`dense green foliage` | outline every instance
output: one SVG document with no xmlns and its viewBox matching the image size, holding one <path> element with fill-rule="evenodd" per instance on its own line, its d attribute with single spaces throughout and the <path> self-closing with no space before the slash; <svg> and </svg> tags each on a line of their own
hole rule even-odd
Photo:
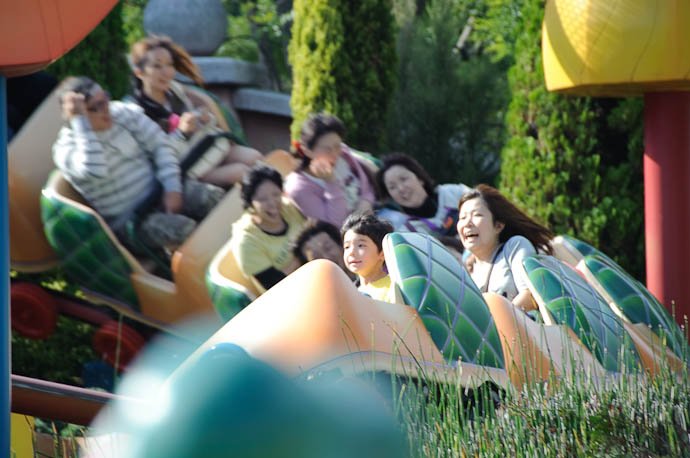
<svg viewBox="0 0 690 458">
<path fill-rule="evenodd" d="M 566 96 L 549 92 L 545 89 L 540 42 L 544 0 L 492 0 L 489 14 L 483 25 L 484 30 L 504 30 L 507 34 L 498 36 L 494 42 L 498 51 L 513 56 L 514 64 L 508 73 L 512 98 L 507 116 L 509 140 L 503 150 L 500 186 L 504 193 L 538 219 L 546 223 L 557 233 L 567 233 L 587 241 L 611 256 L 637 278 L 644 278 L 642 145 L 642 106 L 639 100 L 613 100 Z"/>
<path fill-rule="evenodd" d="M 109 91 L 115 99 L 120 98 L 128 92 L 130 71 L 126 59 L 127 47 L 122 17 L 123 5 L 118 2 L 113 9 L 93 31 L 68 53 L 46 69 L 60 79 L 73 75 L 83 75 L 91 77 Z"/>
<path fill-rule="evenodd" d="M 289 60 L 293 70 L 293 86 L 291 104 L 293 113 L 292 136 L 297 139 L 302 122 L 310 113 L 324 111 L 340 116 L 348 130 L 347 141 L 357 148 L 379 151 L 385 143 L 384 135 L 387 110 L 394 87 L 396 54 L 394 43 L 395 27 L 390 1 L 366 0 L 358 2 L 347 2 L 339 0 L 296 0 L 294 4 L 294 18 L 291 41 L 289 47 Z"/>
<path fill-rule="evenodd" d="M 290 37 L 292 0 L 222 0 L 228 14 L 228 37 L 214 55 L 231 57 L 253 62 L 261 62 L 266 65 L 272 89 L 283 92 L 289 91 L 291 84 L 291 76 L 287 58 L 287 49 Z"/>
<path fill-rule="evenodd" d="M 441 182 L 462 182 L 470 185 L 481 182 L 492 182 L 498 171 L 500 152 L 505 139 L 504 115 L 509 99 L 506 72 L 510 59 L 493 60 L 482 49 L 481 37 L 472 32 L 475 17 L 484 13 L 483 1 L 438 0 L 428 4 L 425 10 L 418 14 L 404 2 L 399 2 L 396 15 L 400 24 L 398 84 L 388 119 L 389 144 L 391 150 L 402 151 L 415 156 L 431 175 Z"/>
<path fill-rule="evenodd" d="M 13 332 L 12 337 L 12 373 L 35 378 L 72 385 L 82 386 L 81 376 L 83 363 L 100 359 L 91 345 L 91 340 L 94 329 L 91 325 L 61 316 L 58 321 L 55 332 L 45 340 L 32 340 Z"/>
<path fill-rule="evenodd" d="M 302 122 L 312 111 L 326 111 L 343 116 L 343 110 L 339 107 L 335 72 L 344 68 L 343 29 L 338 10 L 341 2 L 337 0 L 319 0 L 312 2 L 308 0 L 297 0 L 294 4 L 294 18 L 291 41 L 289 47 L 289 60 L 293 68 L 293 89 L 291 99 L 293 122 L 291 128 L 291 138 L 298 138 Z"/>
<path fill-rule="evenodd" d="M 121 0 L 122 7 L 123 27 L 127 44 L 129 45 L 145 37 L 146 34 L 143 28 L 143 11 L 148 0 Z"/>
</svg>

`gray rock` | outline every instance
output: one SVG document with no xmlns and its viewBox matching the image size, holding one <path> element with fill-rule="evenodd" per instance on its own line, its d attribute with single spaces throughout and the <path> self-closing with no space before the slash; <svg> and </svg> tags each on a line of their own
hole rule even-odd
<svg viewBox="0 0 690 458">
<path fill-rule="evenodd" d="M 209 84 L 228 84 L 234 86 L 250 86 L 265 87 L 268 83 L 268 73 L 265 65 L 257 63 L 248 62 L 232 58 L 222 57 L 198 57 L 193 60 L 202 70 L 204 80 Z"/>
<path fill-rule="evenodd" d="M 287 117 L 291 117 L 290 96 L 286 94 L 264 90 L 245 88 L 234 91 L 232 99 L 235 109 L 265 113 Z"/>
<path fill-rule="evenodd" d="M 220 0 L 150 0 L 145 7 L 143 18 L 143 27 L 148 34 L 167 35 L 175 42 L 187 50 L 191 55 L 200 56 L 211 56 L 225 39 L 228 25 L 226 12 Z"/>
</svg>

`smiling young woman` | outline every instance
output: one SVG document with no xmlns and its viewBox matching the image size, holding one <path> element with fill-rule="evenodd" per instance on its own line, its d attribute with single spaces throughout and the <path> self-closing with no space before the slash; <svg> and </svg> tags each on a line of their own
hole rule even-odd
<svg viewBox="0 0 690 458">
<path fill-rule="evenodd" d="M 522 259 L 538 252 L 552 254 L 550 242 L 554 234 L 545 227 L 534 221 L 493 187 L 481 184 L 463 196 L 459 203 L 459 216 L 457 226 L 457 231 L 464 247 L 474 255 L 475 261 L 472 267 L 471 276 L 482 292 L 492 292 L 502 295 L 524 310 L 531 310 L 535 308 L 534 301 L 528 289 L 522 266 Z"/>
</svg>

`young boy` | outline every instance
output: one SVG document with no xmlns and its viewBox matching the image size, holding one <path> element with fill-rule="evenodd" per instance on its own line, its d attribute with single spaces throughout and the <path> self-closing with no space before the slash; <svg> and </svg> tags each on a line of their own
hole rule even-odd
<svg viewBox="0 0 690 458">
<path fill-rule="evenodd" d="M 359 282 L 359 291 L 377 300 L 395 303 L 404 303 L 397 289 L 384 269 L 385 260 L 382 246 L 382 242 L 385 235 L 393 231 L 392 225 L 387 221 L 378 219 L 372 213 L 356 213 L 349 216 L 344 223 L 341 232 L 343 236 L 344 259 L 347 269 L 357 275 Z"/>
</svg>

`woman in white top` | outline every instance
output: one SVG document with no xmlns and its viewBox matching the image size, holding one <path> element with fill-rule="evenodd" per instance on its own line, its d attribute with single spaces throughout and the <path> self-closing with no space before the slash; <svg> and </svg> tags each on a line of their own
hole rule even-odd
<svg viewBox="0 0 690 458">
<path fill-rule="evenodd" d="M 474 260 L 471 270 L 471 276 L 482 292 L 494 292 L 502 295 L 512 302 L 515 306 L 527 311 L 535 309 L 536 305 L 528 288 L 522 261 L 525 257 L 538 253 L 552 254 L 550 241 L 554 236 L 550 230 L 534 221 L 493 187 L 481 184 L 463 196 L 459 203 L 459 216 L 457 230 L 464 247 L 472 253 Z"/>
<path fill-rule="evenodd" d="M 400 153 L 393 153 L 383 157 L 383 163 L 376 175 L 377 184 L 383 198 L 390 198 L 400 208 L 394 209 L 385 207 L 378 212 L 379 217 L 390 221 L 393 225 L 395 230 L 401 232 L 423 232 L 437 237 L 448 236 L 455 236 L 458 211 L 458 203 L 461 197 L 471 189 L 463 184 L 443 184 L 436 186 L 433 180 L 426 171 L 415 159 L 408 155 Z"/>
</svg>

